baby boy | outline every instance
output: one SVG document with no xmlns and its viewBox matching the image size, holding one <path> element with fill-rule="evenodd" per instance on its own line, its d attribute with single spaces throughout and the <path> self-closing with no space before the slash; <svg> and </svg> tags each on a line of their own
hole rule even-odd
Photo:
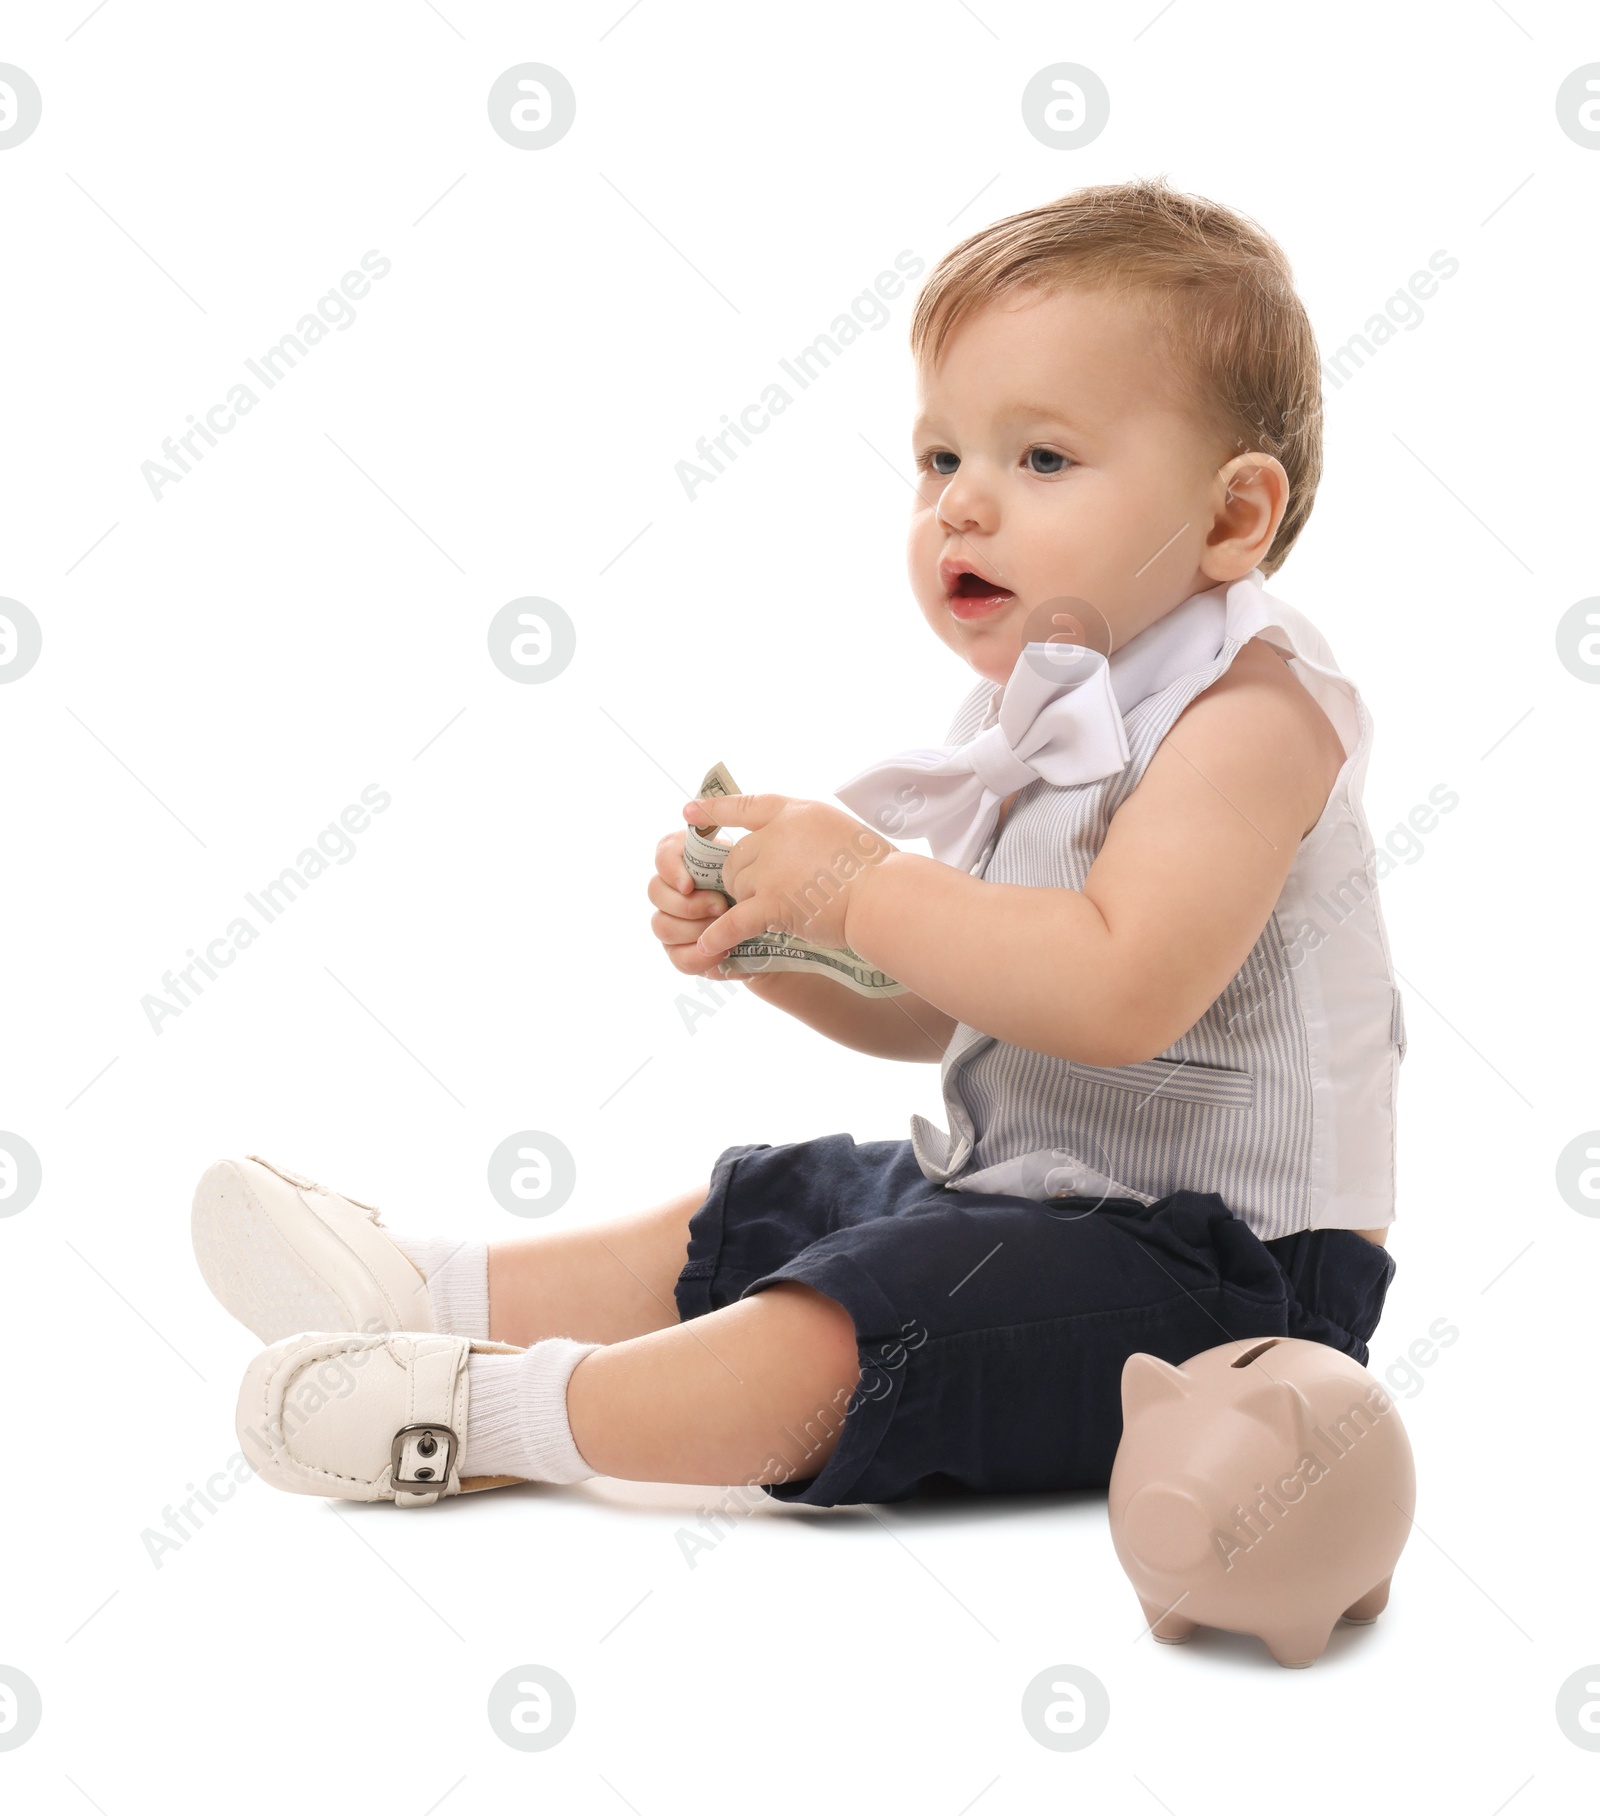
<svg viewBox="0 0 1600 1816">
<path fill-rule="evenodd" d="M 742 986 L 835 1042 L 888 1058 L 939 1063 L 947 1129 L 916 1116 L 909 1139 L 857 1141 L 847 1134 L 726 1149 L 695 1187 L 637 1214 L 487 1245 L 391 1234 L 369 1208 L 255 1157 L 214 1165 L 194 1200 L 195 1247 L 212 1290 L 269 1346 L 247 1372 L 238 1422 L 247 1457 L 269 1481 L 299 1492 L 423 1505 L 465 1489 L 593 1476 L 741 1485 L 812 1504 L 887 1501 L 950 1484 L 990 1492 L 1105 1486 L 1120 1435 L 1120 1369 L 1136 1350 L 1176 1363 L 1230 1339 L 1281 1334 L 1323 1340 L 1364 1362 L 1393 1271 L 1394 1093 L 1405 1038 L 1359 795 L 1371 744 L 1371 716 L 1312 623 L 1264 589 L 1305 527 L 1320 473 L 1320 370 L 1315 341 L 1280 248 L 1230 209 L 1144 181 L 1081 190 L 981 229 L 930 273 L 911 324 L 918 383 L 909 579 L 922 619 L 976 678 L 942 743 L 884 758 L 838 789 L 846 807 L 764 793 L 687 803 L 686 820 L 734 829 L 719 894 L 694 887 L 678 829 L 657 846 L 650 928 L 679 973 L 718 976 L 738 942 L 772 928 L 852 951 L 905 989 L 869 998 L 816 973 L 751 973 Z"/>
</svg>

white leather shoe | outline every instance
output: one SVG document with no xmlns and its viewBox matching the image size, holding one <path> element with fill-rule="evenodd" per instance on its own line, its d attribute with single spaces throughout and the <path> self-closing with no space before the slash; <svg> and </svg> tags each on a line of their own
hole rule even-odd
<svg viewBox="0 0 1600 1816">
<path fill-rule="evenodd" d="M 360 1501 L 392 1500 L 405 1507 L 430 1505 L 443 1496 L 511 1484 L 523 1478 L 507 1476 L 460 1477 L 459 1464 L 467 1429 L 469 1381 L 467 1358 L 472 1353 L 518 1353 L 516 1346 L 439 1333 L 346 1333 L 302 1333 L 265 1349 L 247 1368 L 238 1400 L 236 1427 L 242 1452 L 262 1480 L 289 1492 Z"/>
<path fill-rule="evenodd" d="M 192 1206 L 192 1241 L 203 1278 L 224 1307 L 266 1344 L 306 1331 L 433 1332 L 435 1325 L 424 1277 L 380 1227 L 377 1210 L 254 1156 L 218 1161 L 201 1177 Z"/>
</svg>

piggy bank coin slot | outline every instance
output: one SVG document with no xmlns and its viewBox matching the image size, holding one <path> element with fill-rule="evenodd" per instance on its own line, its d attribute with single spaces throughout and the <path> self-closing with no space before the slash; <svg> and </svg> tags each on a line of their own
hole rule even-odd
<svg viewBox="0 0 1600 1816">
<path fill-rule="evenodd" d="M 1237 1368 L 1243 1367 L 1251 1363 L 1266 1351 L 1278 1343 L 1280 1339 L 1274 1337 L 1261 1342 L 1237 1358 L 1230 1366 Z"/>
</svg>

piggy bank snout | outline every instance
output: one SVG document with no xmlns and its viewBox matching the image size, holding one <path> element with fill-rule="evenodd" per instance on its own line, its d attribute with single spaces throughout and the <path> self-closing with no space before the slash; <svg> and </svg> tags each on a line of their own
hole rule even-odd
<svg viewBox="0 0 1600 1816">
<path fill-rule="evenodd" d="M 1168 1575 L 1192 1572 L 1205 1559 L 1211 1543 L 1211 1523 L 1197 1497 L 1185 1488 L 1172 1482 L 1152 1482 L 1136 1490 L 1121 1513 L 1121 1542 L 1133 1559 L 1148 1571 Z"/>
</svg>

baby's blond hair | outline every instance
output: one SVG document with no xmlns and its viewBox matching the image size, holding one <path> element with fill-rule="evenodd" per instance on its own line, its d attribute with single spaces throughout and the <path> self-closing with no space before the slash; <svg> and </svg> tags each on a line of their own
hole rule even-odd
<svg viewBox="0 0 1600 1816">
<path fill-rule="evenodd" d="M 1320 358 L 1307 313 L 1293 287 L 1290 264 L 1281 248 L 1258 224 L 1218 203 L 1173 191 L 1161 177 L 1090 186 L 992 223 L 953 248 L 935 266 L 919 294 L 909 331 L 913 356 L 935 367 L 954 328 L 983 306 L 1016 290 L 1082 288 L 1142 298 L 1173 375 L 1203 428 L 1216 441 L 1221 463 L 1255 449 L 1278 458 L 1289 476 L 1290 500 L 1261 570 L 1269 576 L 1280 567 L 1309 518 L 1323 462 Z"/>
</svg>

